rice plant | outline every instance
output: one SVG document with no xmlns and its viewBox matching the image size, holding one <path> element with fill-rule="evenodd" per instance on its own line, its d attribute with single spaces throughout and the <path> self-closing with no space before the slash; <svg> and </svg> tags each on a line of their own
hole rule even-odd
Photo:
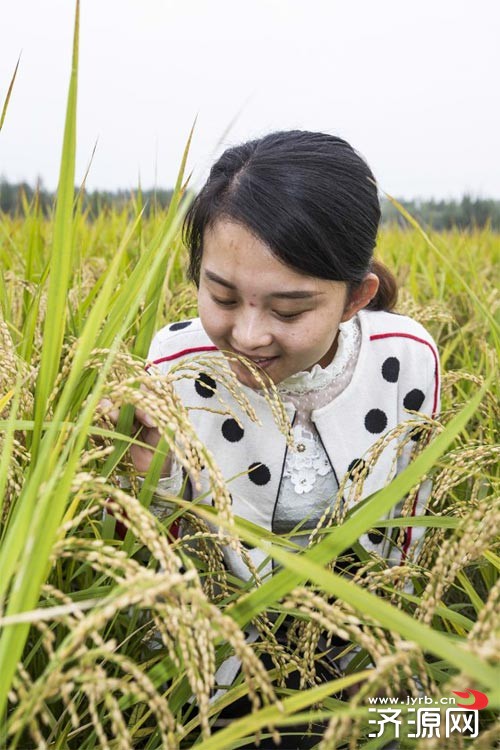
<svg viewBox="0 0 500 750">
<path fill-rule="evenodd" d="M 489 695 L 477 738 L 454 737 L 450 747 L 492 748 L 498 740 L 499 669 L 498 443 L 497 439 L 498 281 L 500 238 L 490 231 L 429 235 L 417 226 L 381 232 L 378 253 L 397 272 L 402 289 L 399 310 L 425 322 L 439 345 L 443 371 L 443 409 L 440 420 L 425 426 L 435 437 L 392 484 L 343 517 L 333 512 L 320 522 L 307 549 L 301 552 L 291 539 L 263 531 L 232 513 L 229 480 L 222 476 L 208 447 L 199 441 L 174 387 L 178 379 L 194 377 L 198 363 L 191 361 L 165 376 L 146 376 L 143 364 L 152 335 L 161 325 L 196 314 L 196 292 L 186 281 L 186 256 L 179 233 L 184 207 L 187 143 L 170 209 L 143 216 L 139 190 L 126 209 L 88 216 L 74 192 L 78 55 L 78 7 L 57 204 L 50 218 L 43 217 L 36 198 L 17 217 L 0 216 L 0 350 L 0 535 L 0 747 L 19 748 L 231 748 L 281 735 L 281 747 L 290 746 L 298 725 L 310 724 L 319 748 L 380 748 L 387 739 L 370 739 L 370 697 L 449 696 L 453 690 L 476 689 Z M 216 507 L 156 496 L 154 489 L 165 452 L 171 451 L 194 479 L 203 464 L 208 470 Z M 396 568 L 358 548 L 358 536 L 374 527 L 395 530 L 422 524 L 428 527 L 424 545 Z M 148 475 L 139 482 L 129 457 L 134 405 L 146 405 L 163 437 Z M 225 570 L 221 549 L 229 543 L 253 566 L 246 545 L 261 547 L 281 568 L 269 579 L 253 568 L 251 581 L 244 584 Z M 427 518 L 378 521 L 405 493 L 411 497 L 425 476 L 434 480 Z M 255 418 L 226 363 L 213 357 L 202 364 L 235 395 L 240 409 Z M 216 691 L 215 670 L 231 654 L 242 660 L 241 676 L 227 691 Z M 337 638 L 345 640 L 345 672 L 333 669 L 325 680 L 322 653 Z M 249 713 L 223 727 L 218 719 L 224 709 L 247 696 Z M 269 407 L 284 434 L 290 429 L 276 392 L 266 389 Z M 406 747 L 445 747 L 442 739 L 405 739 Z M 170 532 L 181 517 L 189 531 L 177 539 Z M 297 690 L 285 687 L 286 675 L 298 674 Z M 287 644 L 276 637 L 282 623 L 288 623 Z M 116 430 L 109 420 L 110 410 L 121 410 Z M 362 472 L 350 488 L 355 497 L 363 481 Z M 351 567 L 353 547 L 363 564 Z M 377 444 L 367 462 L 377 461 Z"/>
</svg>

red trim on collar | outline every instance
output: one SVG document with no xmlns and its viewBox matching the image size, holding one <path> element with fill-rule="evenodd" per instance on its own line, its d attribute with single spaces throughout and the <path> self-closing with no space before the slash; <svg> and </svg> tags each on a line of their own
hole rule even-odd
<svg viewBox="0 0 500 750">
<path fill-rule="evenodd" d="M 439 377 L 438 356 L 434 347 L 426 340 L 408 333 L 394 332 L 370 335 L 370 340 L 375 340 L 396 337 L 401 337 L 410 339 L 428 346 L 433 355 L 435 365 L 434 372 L 434 393 L 432 415 L 433 419 L 436 415 L 439 390 Z M 412 527 L 406 528 L 406 536 L 402 551 L 402 560 L 405 559 L 412 540 Z M 419 495 L 417 491 L 410 515 L 415 516 Z"/>
<path fill-rule="evenodd" d="M 182 350 L 171 355 L 165 356 L 150 362 L 144 367 L 147 371 L 152 365 L 156 365 L 168 361 L 170 361 L 183 356 L 194 353 L 212 351 L 218 351 L 218 348 L 214 346 L 203 346 L 199 347 L 195 347 Z"/>
</svg>

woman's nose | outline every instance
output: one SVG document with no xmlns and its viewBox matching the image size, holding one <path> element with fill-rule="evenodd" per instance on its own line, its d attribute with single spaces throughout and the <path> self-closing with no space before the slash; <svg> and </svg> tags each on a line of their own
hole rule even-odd
<svg viewBox="0 0 500 750">
<path fill-rule="evenodd" d="M 272 342 L 272 335 L 266 322 L 266 317 L 256 309 L 251 308 L 246 311 L 240 311 L 234 322 L 233 329 L 233 344 L 241 353 L 250 354 L 254 351 L 269 346 Z"/>
</svg>

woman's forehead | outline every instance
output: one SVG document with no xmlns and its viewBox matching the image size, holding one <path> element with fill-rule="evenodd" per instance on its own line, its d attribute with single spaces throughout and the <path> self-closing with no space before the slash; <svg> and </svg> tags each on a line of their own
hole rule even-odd
<svg viewBox="0 0 500 750">
<path fill-rule="evenodd" d="M 331 282 L 304 273 L 287 265 L 272 252 L 269 246 L 243 225 L 227 220 L 220 220 L 206 230 L 204 236 L 201 271 L 210 280 L 228 287 L 235 287 L 244 282 L 248 283 L 250 277 L 262 286 L 269 284 L 268 294 L 275 296 L 296 293 L 296 297 L 322 293 Z"/>
</svg>

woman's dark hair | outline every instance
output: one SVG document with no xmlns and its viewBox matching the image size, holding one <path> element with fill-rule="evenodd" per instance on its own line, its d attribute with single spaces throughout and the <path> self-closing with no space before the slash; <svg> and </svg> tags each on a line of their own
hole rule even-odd
<svg viewBox="0 0 500 750">
<path fill-rule="evenodd" d="M 346 141 L 327 134 L 304 131 L 285 131 L 274 133 L 226 150 L 212 168 L 206 183 L 188 210 L 184 226 L 185 240 L 190 252 L 190 276 L 198 286 L 205 229 L 212 227 L 219 218 L 240 223 L 266 244 L 274 255 L 287 265 L 310 276 L 347 282 L 350 292 L 362 281 L 367 272 L 372 271 L 380 278 L 379 290 L 368 309 L 389 310 L 395 305 L 397 294 L 396 281 L 388 269 L 372 257 L 380 218 L 380 207 L 375 181 L 370 168 Z"/>
</svg>

